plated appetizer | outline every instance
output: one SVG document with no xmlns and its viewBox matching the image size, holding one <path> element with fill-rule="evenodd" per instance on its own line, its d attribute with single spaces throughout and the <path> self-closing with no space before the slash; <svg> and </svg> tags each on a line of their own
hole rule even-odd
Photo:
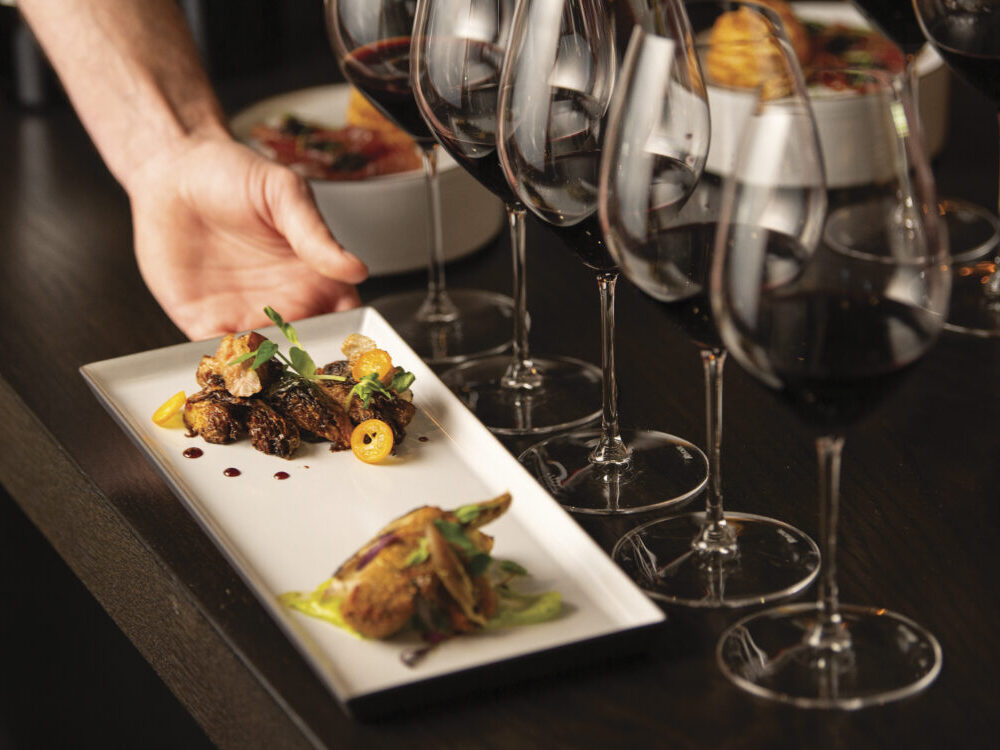
<svg viewBox="0 0 1000 750">
<path fill-rule="evenodd" d="M 280 597 L 283 604 L 311 616 L 318 617 L 361 637 L 376 639 L 389 638 L 405 630 L 418 631 L 427 645 L 403 653 L 404 662 L 412 666 L 434 646 L 452 637 L 491 628 L 541 622 L 555 618 L 561 610 L 561 597 L 557 591 L 527 596 L 511 589 L 512 579 L 528 574 L 521 566 L 509 561 L 499 561 L 492 558 L 493 538 L 478 530 L 506 512 L 512 502 L 509 492 L 495 498 L 446 511 L 434 506 L 422 506 L 389 523 L 339 567 L 333 576 L 310 593 L 291 592 Z"/>
<path fill-rule="evenodd" d="M 345 126 L 335 126 L 308 121 L 288 112 L 276 121 L 256 125 L 251 132 L 251 145 L 267 156 L 286 165 L 308 178 L 339 181 L 363 179 L 419 169 L 421 164 L 414 141 L 380 114 L 353 88 L 347 109 Z"/>
<path fill-rule="evenodd" d="M 757 0 L 778 13 L 809 84 L 839 91 L 862 91 L 863 85 L 846 74 L 833 75 L 828 72 L 832 68 L 863 68 L 877 67 L 901 73 L 905 63 L 904 55 L 897 46 L 877 31 L 838 23 L 828 24 L 800 19 L 789 4 L 780 0 Z M 743 88 L 756 86 L 766 80 L 774 89 L 773 94 L 779 96 L 783 93 L 780 82 L 774 82 L 772 57 L 779 54 L 776 49 L 769 54 L 750 44 L 743 45 L 731 43 L 752 40 L 760 35 L 764 25 L 760 15 L 746 7 L 719 15 L 709 34 L 709 41 L 718 45 L 708 53 L 707 72 L 713 84 Z M 824 71 L 821 77 L 816 71 Z"/>
<path fill-rule="evenodd" d="M 390 355 L 369 338 L 356 333 L 348 336 L 342 347 L 343 358 L 318 368 L 300 343 L 293 327 L 271 308 L 264 310 L 292 344 L 287 356 L 281 353 L 277 344 L 256 332 L 225 335 L 214 354 L 203 356 L 194 375 L 201 390 L 180 401 L 178 393 L 153 415 L 154 422 L 165 425 L 171 406 L 178 408 L 189 434 L 215 444 L 229 444 L 248 436 L 255 450 L 287 459 L 292 457 L 302 442 L 328 442 L 331 452 L 351 449 L 361 459 L 372 464 L 386 457 L 405 438 L 405 429 L 415 414 L 410 387 L 415 376 L 394 364 Z"/>
</svg>

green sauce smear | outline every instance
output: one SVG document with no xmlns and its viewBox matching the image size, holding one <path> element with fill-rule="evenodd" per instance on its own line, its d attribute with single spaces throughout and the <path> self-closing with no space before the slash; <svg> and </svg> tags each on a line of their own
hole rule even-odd
<svg viewBox="0 0 1000 750">
<path fill-rule="evenodd" d="M 311 593 L 297 592 L 289 592 L 279 596 L 279 601 L 284 605 L 310 616 L 326 621 L 335 626 L 344 630 L 358 638 L 363 638 L 363 636 L 347 624 L 340 612 L 341 597 L 329 595 L 326 591 L 333 580 L 329 578 Z"/>
<path fill-rule="evenodd" d="M 536 594 L 526 594 L 515 591 L 505 584 L 497 587 L 500 602 L 497 615 L 488 620 L 485 627 L 489 630 L 543 623 L 558 618 L 562 607 L 562 596 L 557 590 Z M 328 579 L 311 592 L 289 592 L 279 596 L 279 600 L 283 605 L 312 617 L 323 620 L 359 638 L 365 638 L 347 624 L 340 613 L 341 598 L 326 593 L 333 579 Z"/>
</svg>

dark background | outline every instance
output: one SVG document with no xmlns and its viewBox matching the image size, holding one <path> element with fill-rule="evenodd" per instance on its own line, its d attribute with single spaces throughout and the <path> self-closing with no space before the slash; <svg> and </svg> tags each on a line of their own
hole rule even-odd
<svg viewBox="0 0 1000 750">
<path fill-rule="evenodd" d="M 134 748 L 186 748 L 212 747 L 205 734 L 0 485 L 0 750 L 71 747 Z M 200 36 L 208 69 L 227 107 L 240 106 L 274 90 L 277 80 L 301 79 L 303 87 L 340 79 L 325 36 L 321 0 L 210 0 L 184 3 Z M 36 48 L 26 45 L 25 29 L 15 8 L 0 6 L 0 107 L 17 108 L 36 117 L 57 116 L 71 110 L 55 76 Z"/>
</svg>

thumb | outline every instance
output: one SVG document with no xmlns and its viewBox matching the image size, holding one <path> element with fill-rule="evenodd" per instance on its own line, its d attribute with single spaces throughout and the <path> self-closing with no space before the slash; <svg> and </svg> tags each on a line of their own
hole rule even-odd
<svg viewBox="0 0 1000 750">
<path fill-rule="evenodd" d="M 268 170 L 264 192 L 275 228 L 283 235 L 295 253 L 307 264 L 323 276 L 354 284 L 364 281 L 368 275 L 367 266 L 357 257 L 343 248 L 336 240 L 324 222 L 315 202 L 311 189 L 306 179 L 287 168 L 278 167 Z"/>
</svg>

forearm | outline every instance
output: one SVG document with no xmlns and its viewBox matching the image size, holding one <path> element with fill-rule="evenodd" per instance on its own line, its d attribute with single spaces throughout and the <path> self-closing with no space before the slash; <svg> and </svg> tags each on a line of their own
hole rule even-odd
<svg viewBox="0 0 1000 750">
<path fill-rule="evenodd" d="M 19 0 L 20 7 L 60 77 L 75 108 L 110 170 L 128 191 L 151 157 L 165 157 L 188 146 L 192 140 L 225 135 L 224 117 L 199 60 L 199 55 L 175 0 Z"/>
</svg>

